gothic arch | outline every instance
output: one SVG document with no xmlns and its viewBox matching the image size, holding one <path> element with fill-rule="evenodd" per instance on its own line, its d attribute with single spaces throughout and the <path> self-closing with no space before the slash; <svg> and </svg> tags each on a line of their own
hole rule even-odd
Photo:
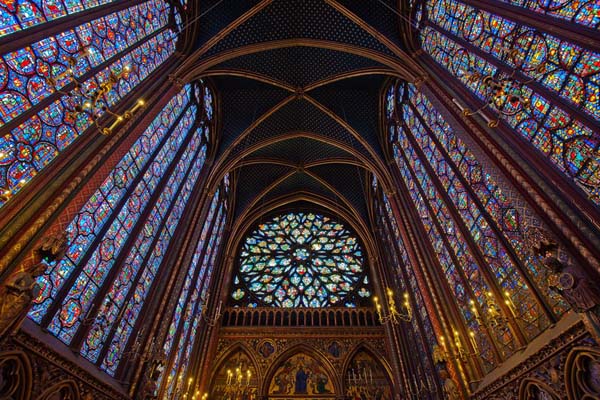
<svg viewBox="0 0 600 400">
<path fill-rule="evenodd" d="M 30 361 L 27 355 L 21 351 L 7 351 L 0 354 L 0 398 L 4 399 L 27 400 L 31 399 L 31 394 L 33 382 L 33 376 Z"/>
<path fill-rule="evenodd" d="M 266 373 L 265 373 L 259 393 L 263 398 L 267 398 L 269 394 L 269 388 L 276 372 L 283 363 L 296 355 L 305 354 L 311 357 L 315 360 L 320 363 L 325 370 L 327 374 L 332 380 L 335 394 L 339 396 L 343 388 L 341 381 L 336 373 L 334 366 L 329 361 L 324 353 L 319 350 L 304 344 L 299 344 L 288 349 L 282 353 L 275 359 Z"/>
<path fill-rule="evenodd" d="M 270 202 L 266 203 L 259 209 L 254 208 L 239 216 L 238 221 L 231 227 L 231 238 L 226 249 L 227 254 L 234 254 L 240 243 L 243 238 L 240 234 L 248 230 L 262 215 L 267 214 L 283 206 L 299 201 L 307 201 L 336 215 L 338 215 L 354 230 L 364 243 L 367 255 L 373 256 L 377 254 L 376 245 L 372 237 L 369 233 L 368 227 L 358 214 L 335 203 L 330 199 L 313 193 L 301 192 L 296 192 L 288 195 L 277 198 Z"/>
<path fill-rule="evenodd" d="M 518 400 L 535 400 L 541 398 L 539 393 L 544 393 L 550 396 L 549 399 L 554 400 L 559 400 L 560 396 L 544 382 L 540 380 L 532 378 L 525 378 L 521 383 L 519 389 Z"/>
<path fill-rule="evenodd" d="M 357 355 L 361 352 L 363 352 L 367 354 L 381 366 L 386 376 L 391 389 L 395 387 L 396 382 L 395 382 L 391 367 L 386 359 L 375 349 L 367 342 L 362 342 L 347 354 L 344 360 L 342 368 L 342 382 L 344 382 L 347 375 L 347 372 L 350 367 L 352 362 Z M 344 389 L 347 389 L 345 383 L 344 385 Z"/>
<path fill-rule="evenodd" d="M 573 348 L 568 355 L 565 364 L 565 384 L 567 395 L 569 400 L 590 400 L 600 398 L 600 383 L 597 378 L 600 372 L 600 351 L 598 348 L 584 347 L 582 346 Z"/>
<path fill-rule="evenodd" d="M 221 63 L 228 60 L 245 55 L 264 52 L 270 50 L 291 47 L 313 47 L 339 51 L 367 58 L 380 63 L 395 71 L 408 81 L 415 81 L 420 74 L 423 75 L 423 72 L 417 64 L 409 61 L 410 65 L 406 65 L 404 61 L 399 62 L 394 58 L 375 50 L 345 43 L 340 43 L 333 41 L 302 38 L 294 38 L 292 39 L 276 40 L 248 45 L 232 49 L 222 51 L 205 59 L 201 62 L 193 64 L 183 65 L 176 71 L 176 75 L 187 82 L 192 81 L 197 78 L 208 69 Z M 200 58 L 199 51 L 196 51 L 190 58 L 190 60 Z M 410 60 L 409 57 L 404 60 Z"/>
<path fill-rule="evenodd" d="M 226 362 L 230 357 L 235 355 L 239 353 L 245 355 L 249 360 L 252 364 L 252 366 L 256 372 L 256 377 L 260 383 L 260 381 L 262 378 L 262 372 L 260 368 L 254 352 L 249 348 L 242 342 L 236 342 L 229 347 L 215 362 L 214 364 L 216 367 L 212 369 L 209 382 L 211 383 L 209 388 L 212 392 L 213 386 L 220 371 L 224 366 Z"/>
<path fill-rule="evenodd" d="M 352 155 L 356 159 L 351 163 L 355 165 L 360 164 L 361 167 L 370 171 L 376 176 L 378 180 L 385 190 L 395 187 L 391 176 L 388 169 L 384 166 L 384 161 L 377 158 L 373 158 L 361 153 L 357 148 L 351 146 L 350 144 L 328 138 L 322 134 L 314 132 L 290 131 L 265 140 L 261 140 L 251 146 L 241 150 L 237 154 L 228 156 L 221 161 L 215 161 L 214 168 L 208 177 L 206 187 L 211 190 L 218 185 L 226 174 L 243 164 L 245 159 L 257 151 L 272 144 L 298 138 L 305 138 L 332 145 Z M 250 127 L 243 133 L 240 135 L 245 135 L 254 129 Z"/>
</svg>

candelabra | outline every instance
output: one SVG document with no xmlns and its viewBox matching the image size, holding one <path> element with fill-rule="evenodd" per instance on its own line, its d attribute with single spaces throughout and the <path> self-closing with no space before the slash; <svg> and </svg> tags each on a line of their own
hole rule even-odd
<svg viewBox="0 0 600 400">
<path fill-rule="evenodd" d="M 451 350 L 448 349 L 448 345 L 444 336 L 441 336 L 439 340 L 440 345 L 434 346 L 433 353 L 433 358 L 435 363 L 444 363 L 450 360 L 459 360 L 465 362 L 470 357 L 474 357 L 479 356 L 480 352 L 475 338 L 475 333 L 469 330 L 468 335 L 473 351 L 468 350 L 465 345 L 462 337 L 457 330 L 453 330 L 453 336 L 451 339 Z"/>
<path fill-rule="evenodd" d="M 418 400 L 434 397 L 437 392 L 437 388 L 430 375 L 425 375 L 424 371 L 419 368 L 415 374 L 412 374 L 412 384 L 409 385 L 410 397 L 412 399 L 420 399 Z"/>
<path fill-rule="evenodd" d="M 201 395 L 199 390 L 197 390 L 189 397 L 189 393 L 185 393 L 182 398 L 182 399 L 187 400 L 187 399 L 196 400 L 207 400 L 208 398 L 208 393 L 205 393 Z"/>
<path fill-rule="evenodd" d="M 488 291 L 485 296 L 485 303 L 487 310 L 485 317 L 484 317 L 479 313 L 475 304 L 474 300 L 470 300 L 469 304 L 478 324 L 494 330 L 499 327 L 506 326 L 508 322 L 508 318 L 502 314 L 501 309 L 496 302 L 492 293 Z M 509 292 L 505 290 L 504 295 L 504 302 L 509 310 L 513 318 L 517 317 L 516 309 Z"/>
<path fill-rule="evenodd" d="M 142 328 L 137 335 L 135 340 L 131 347 L 131 349 L 123 353 L 123 358 L 129 359 L 133 359 L 140 358 L 142 362 L 147 361 L 157 355 L 163 349 L 160 349 L 156 342 L 156 338 L 153 338 L 147 351 L 142 351 L 142 339 L 144 331 Z"/>
<path fill-rule="evenodd" d="M 192 377 L 188 378 L 187 385 L 184 385 L 184 373 L 180 371 L 180 373 L 177 377 L 174 388 L 173 388 L 172 392 L 167 389 L 163 398 L 165 400 L 198 400 L 200 394 L 198 390 L 192 395 L 189 394 L 192 392 L 192 384 L 194 380 Z M 166 387 L 169 388 L 173 379 L 172 375 L 168 375 Z M 206 400 L 209 394 L 205 393 L 201 398 L 201 399 Z"/>
<path fill-rule="evenodd" d="M 78 80 L 75 74 L 76 66 L 82 58 L 90 54 L 91 49 L 87 47 L 79 50 L 76 55 L 67 58 L 68 67 L 65 71 L 53 77 L 49 75 L 45 80 L 52 91 L 66 96 L 68 115 L 75 120 L 79 115 L 84 114 L 88 115 L 102 135 L 110 135 L 116 127 L 124 121 L 131 119 L 134 113 L 146 104 L 141 98 L 129 109 L 121 114 L 116 113 L 110 110 L 106 103 L 106 98 L 120 80 L 127 79 L 132 71 L 131 65 L 125 65 L 119 72 L 111 71 L 105 79 L 99 73 L 96 77 L 98 84 L 92 80 L 86 82 Z M 100 125 L 100 119 L 105 113 L 115 118 L 109 126 Z M 73 86 L 71 91 L 63 90 L 68 85 Z"/>
<path fill-rule="evenodd" d="M 241 363 L 235 370 L 236 371 L 227 370 L 227 376 L 226 385 L 224 389 L 224 399 L 231 400 L 235 400 L 239 398 L 243 398 L 244 394 L 248 395 L 250 387 L 250 383 L 252 375 L 251 370 L 247 369 L 244 373 Z"/>
<path fill-rule="evenodd" d="M 347 393 L 360 396 L 360 397 L 369 399 L 374 398 L 377 393 L 377 390 L 382 390 L 380 383 L 376 381 L 374 383 L 372 369 L 363 367 L 364 368 L 357 367 L 349 370 L 346 382 Z"/>
<path fill-rule="evenodd" d="M 378 297 L 374 297 L 377 312 L 380 322 L 383 324 L 391 323 L 397 325 L 402 321 L 408 322 L 412 320 L 412 309 L 410 305 L 408 293 L 404 293 L 404 300 L 402 304 L 404 310 L 403 312 L 399 312 L 396 307 L 393 291 L 388 287 L 386 291 L 387 297 L 387 309 L 390 311 L 387 315 L 379 301 Z"/>
<path fill-rule="evenodd" d="M 486 121 L 489 127 L 494 128 L 498 126 L 501 117 L 509 117 L 521 112 L 524 107 L 528 107 L 531 101 L 527 93 L 526 86 L 536 80 L 532 79 L 524 81 L 519 80 L 516 76 L 519 70 L 524 70 L 522 61 L 524 58 L 518 49 L 505 47 L 501 47 L 501 53 L 506 59 L 510 59 L 515 67 L 508 73 L 499 72 L 485 75 L 477 71 L 469 70 L 465 71 L 461 69 L 462 75 L 469 84 L 476 84 L 478 87 L 477 92 L 483 93 L 485 102 L 480 108 L 473 110 L 464 107 L 455 99 L 452 100 L 461 110 L 465 116 L 481 115 Z M 494 107 L 499 113 L 498 118 L 492 120 L 482 112 L 489 107 Z M 529 69 L 538 73 L 542 73 L 546 71 L 546 59 L 542 59 L 536 67 Z"/>
</svg>

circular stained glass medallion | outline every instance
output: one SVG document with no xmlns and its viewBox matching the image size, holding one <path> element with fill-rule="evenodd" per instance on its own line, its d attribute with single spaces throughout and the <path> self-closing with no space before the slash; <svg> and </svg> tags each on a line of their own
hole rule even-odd
<svg viewBox="0 0 600 400">
<path fill-rule="evenodd" d="M 249 297 L 245 302 L 257 302 L 263 306 L 293 307 L 356 306 L 355 301 L 348 299 L 356 295 L 361 298 L 370 297 L 370 291 L 364 287 L 368 282 L 365 273 L 363 252 L 357 238 L 340 223 L 320 214 L 298 212 L 285 214 L 274 217 L 268 222 L 259 224 L 246 238 L 242 245 L 239 261 L 240 265 L 236 281 L 246 289 L 235 288 L 233 294 L 234 300 L 242 300 L 247 292 Z"/>
</svg>

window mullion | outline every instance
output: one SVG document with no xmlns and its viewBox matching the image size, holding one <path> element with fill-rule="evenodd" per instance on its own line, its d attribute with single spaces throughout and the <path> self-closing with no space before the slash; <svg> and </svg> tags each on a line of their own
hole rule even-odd
<svg viewBox="0 0 600 400">
<path fill-rule="evenodd" d="M 112 343 L 113 338 L 121 320 L 123 317 L 123 313 L 126 308 L 128 303 L 136 291 L 137 286 L 145 271 L 148 262 L 152 255 L 152 251 L 161 237 L 161 234 L 166 225 L 170 215 L 176 204 L 178 198 L 184 189 L 185 183 L 192 173 L 193 162 L 190 162 L 185 175 L 166 212 L 160 224 L 156 229 L 156 233 L 149 247 L 150 250 L 146 252 L 136 274 L 133 278 L 133 283 L 126 294 L 121 306 L 121 309 L 115 321 L 112 322 L 112 326 L 109 333 L 103 343 L 103 348 L 100 352 L 96 364 L 100 365 L 103 361 L 109 348 L 106 344 Z M 191 160 L 194 160 L 202 150 L 203 145 L 201 145 L 194 153 Z M 170 236 L 168 248 L 170 245 L 172 237 Z M 144 225 L 148 222 L 145 220 Z"/>
<path fill-rule="evenodd" d="M 520 274 L 527 283 L 528 287 L 532 289 L 536 302 L 540 305 L 546 316 L 552 323 L 556 322 L 555 316 L 546 302 L 543 296 L 539 292 L 537 286 L 532 280 L 525 267 L 516 253 L 514 249 L 498 226 L 496 222 L 488 212 L 477 194 L 473 190 L 471 185 L 466 179 L 445 149 L 422 116 L 418 109 L 410 101 L 410 106 L 417 117 L 426 131 L 428 136 L 433 142 L 452 170 L 464 189 L 468 192 L 471 199 L 476 204 L 479 211 L 483 216 L 495 235 L 505 248 L 515 266 Z"/>
<path fill-rule="evenodd" d="M 150 213 L 160 196 L 161 192 L 160 188 L 164 187 L 184 153 L 187 146 L 194 135 L 194 131 L 190 129 L 180 146 L 174 158 L 170 161 L 169 165 L 156 186 L 144 208 L 143 212 L 139 217 L 132 228 L 115 261 L 99 289 L 95 294 L 94 299 L 88 309 L 86 315 L 91 316 L 96 316 L 100 306 L 115 278 L 119 272 L 124 260 L 129 253 L 123 249 L 131 249 L 135 240 L 143 228 Z M 87 325 L 82 323 L 79 327 L 71 342 L 71 348 L 79 350 L 91 324 Z M 181 113 L 182 118 L 190 108 L 188 106 L 185 112 Z M 175 130 L 178 124 L 174 124 Z"/>
<path fill-rule="evenodd" d="M 131 53 L 150 40 L 169 29 L 169 26 L 164 26 L 133 45 L 114 55 L 110 58 L 92 68 L 84 74 L 77 77 L 79 82 L 86 82 L 95 77 L 99 72 L 117 62 L 125 55 Z M 69 96 L 56 91 L 44 98 L 44 99 L 13 119 L 5 123 L 2 127 L 3 130 L 10 131 L 16 128 L 24 122 L 36 115 L 54 102 Z M 75 88 L 75 83 L 71 82 L 60 88 L 61 91 L 71 93 Z M 92 124 L 86 130 L 94 129 L 96 125 Z"/>
<path fill-rule="evenodd" d="M 175 348 L 181 350 L 187 338 L 188 332 L 185 333 L 186 337 L 182 339 L 184 327 L 184 319 L 190 304 L 191 298 L 195 289 L 198 289 L 198 297 L 196 304 L 192 305 L 194 312 L 190 312 L 190 316 L 194 315 L 205 310 L 197 310 L 201 302 L 201 288 L 204 284 L 206 277 L 206 271 L 202 269 L 207 259 L 207 253 L 209 250 L 213 232 L 224 216 L 223 209 L 223 204 L 217 206 L 218 210 L 210 222 L 210 227 L 207 234 L 201 255 L 198 259 L 198 262 L 186 294 L 182 293 L 185 289 L 185 279 L 177 297 L 181 298 L 183 294 L 185 298 L 181 311 L 181 317 L 177 324 L 176 332 L 173 337 L 173 341 L 168 351 L 169 361 L 164 371 L 169 372 L 174 369 L 179 370 L 179 351 L 174 351 Z M 163 381 L 163 388 L 167 393 L 171 391 L 173 386 L 179 384 L 176 380 L 177 374 L 170 383 L 168 379 L 171 374 L 166 374 L 162 377 Z M 197 281 L 201 273 L 203 274 L 200 282 Z M 174 309 L 170 320 L 174 319 Z M 221 202 L 220 197 L 217 201 Z M 175 308 L 178 306 L 176 302 Z M 165 382 L 165 375 L 167 379 Z"/>
<path fill-rule="evenodd" d="M 77 279 L 78 275 L 76 272 L 80 271 L 88 262 L 93 252 L 93 249 L 96 249 L 103 239 L 107 231 L 117 217 L 119 212 L 128 200 L 127 196 L 123 196 L 112 210 L 111 214 L 104 224 L 102 228 L 97 234 L 93 242 L 87 247 L 86 254 L 77 264 L 77 270 L 72 272 L 63 284 L 59 292 L 54 299 L 52 304 L 46 312 L 40 323 L 41 328 L 46 328 L 60 307 L 65 297 Z M 191 103 L 188 103 L 171 126 L 169 130 L 169 134 L 165 135 L 161 141 L 160 145 L 156 146 L 155 150 L 144 166 L 139 172 L 129 186 L 128 193 L 139 184 L 146 172 L 152 165 L 156 157 L 168 141 L 170 136 L 185 114 Z"/>
<path fill-rule="evenodd" d="M 456 270 L 463 286 L 469 298 L 476 299 L 473 289 L 460 261 L 457 256 L 454 249 L 446 235 L 446 231 L 442 227 L 437 215 L 432 208 L 431 204 L 427 201 L 427 197 L 415 173 L 412 168 L 408 167 L 410 177 L 414 180 L 416 189 L 420 195 L 435 228 L 438 232 Z M 491 345 L 492 344 L 491 348 L 493 352 L 496 363 L 502 362 L 503 358 L 498 347 L 499 345 L 486 325 L 481 326 L 482 330 Z M 404 152 L 398 152 L 407 166 L 411 165 Z M 479 302 L 475 301 L 475 306 L 478 309 L 479 313 L 483 315 Z M 462 318 L 467 323 L 464 313 L 465 310 L 459 310 Z M 446 274 L 442 267 L 441 273 L 446 276 Z M 460 307 L 457 303 L 455 307 Z"/>
<path fill-rule="evenodd" d="M 429 20 L 424 24 L 432 28 L 477 56 L 482 58 L 496 68 L 496 73 L 501 72 L 507 76 L 511 76 L 520 82 L 528 82 L 525 86 L 547 99 L 551 99 L 555 103 L 563 110 L 567 112 L 575 119 L 589 127 L 597 126 L 598 122 L 593 117 L 583 112 L 573 105 L 566 101 L 562 95 L 544 86 L 533 79 L 525 75 L 516 68 L 512 68 L 504 62 L 496 58 L 485 52 L 478 47 L 459 37 L 433 22 Z M 501 115 L 500 112 L 494 109 L 494 113 Z"/>
<path fill-rule="evenodd" d="M 115 12 L 117 12 L 140 3 L 140 0 L 124 0 L 122 1 L 116 1 L 79 12 L 71 14 L 36 25 L 1 37 L 0 54 L 5 54 L 19 49 L 37 41 L 44 39 L 52 35 L 58 34 L 73 27 L 75 25 L 80 25 L 94 20 Z"/>
</svg>

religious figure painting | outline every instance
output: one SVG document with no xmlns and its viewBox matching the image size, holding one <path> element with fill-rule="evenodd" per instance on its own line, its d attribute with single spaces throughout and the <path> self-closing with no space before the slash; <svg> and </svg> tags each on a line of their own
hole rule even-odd
<svg viewBox="0 0 600 400">
<path fill-rule="evenodd" d="M 265 358 L 267 358 L 272 355 L 275 351 L 275 346 L 273 342 L 269 340 L 265 340 L 258 346 L 258 350 L 261 355 Z"/>
<path fill-rule="evenodd" d="M 288 359 L 278 368 L 273 376 L 269 389 L 269 395 L 319 396 L 320 397 L 334 394 L 334 390 L 332 381 L 329 375 L 320 363 L 312 357 L 304 353 L 300 353 L 293 356 Z"/>
</svg>

